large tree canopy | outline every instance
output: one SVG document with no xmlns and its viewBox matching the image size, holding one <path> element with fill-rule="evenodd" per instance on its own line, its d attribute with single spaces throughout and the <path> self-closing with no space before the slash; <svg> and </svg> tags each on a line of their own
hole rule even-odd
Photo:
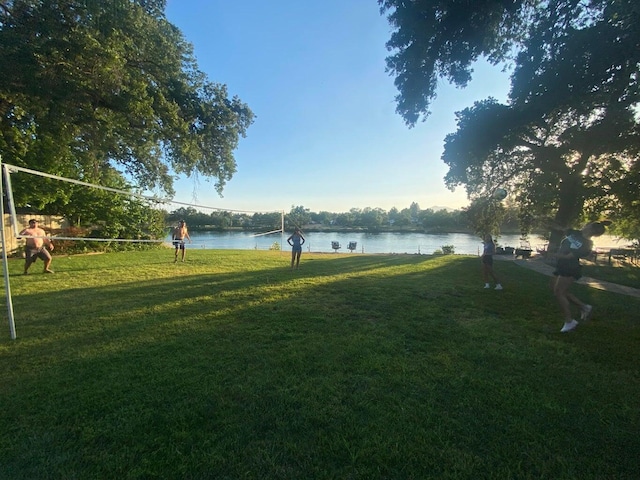
<svg viewBox="0 0 640 480">
<path fill-rule="evenodd" d="M 560 112 L 533 122 L 528 112 L 487 100 L 458 113 L 458 131 L 446 137 L 443 159 L 450 167 L 445 179 L 448 186 L 465 185 L 470 198 L 485 198 L 492 188 L 498 185 L 508 185 L 515 194 L 528 230 L 534 217 L 554 217 L 553 223 L 566 226 L 585 215 L 597 216 L 615 210 L 614 205 L 627 206 L 626 214 L 633 214 L 633 199 L 618 197 L 616 193 L 634 178 L 637 167 L 638 140 L 635 121 L 628 111 L 603 111 L 601 115 L 581 116 L 574 111 Z"/>
<path fill-rule="evenodd" d="M 233 153 L 254 118 L 251 110 L 236 97 L 230 98 L 225 85 L 210 82 L 199 69 L 192 53 L 192 47 L 164 16 L 165 0 L 115 0 L 108 2 L 97 0 L 3 0 L 0 4 L 0 152 L 4 162 L 95 183 L 109 182 L 114 167 L 142 189 L 160 189 L 171 196 L 174 174 L 199 175 L 213 180 L 219 193 L 237 169 Z M 16 185 L 16 201 L 60 209 L 62 191 L 35 188 L 27 185 Z"/>
<path fill-rule="evenodd" d="M 386 46 L 392 54 L 387 59 L 387 69 L 394 77 L 399 93 L 397 97 L 397 111 L 409 126 L 428 116 L 431 102 L 436 98 L 438 81 L 442 79 L 464 88 L 472 79 L 474 61 L 484 58 L 494 65 L 506 61 L 512 62 L 516 70 L 512 80 L 511 99 L 520 102 L 538 100 L 544 95 L 547 102 L 570 102 L 581 96 L 598 94 L 602 101 L 617 91 L 620 101 L 637 102 L 630 93 L 638 94 L 638 73 L 640 25 L 640 5 L 634 0 L 377 0 L 394 30 Z"/>
<path fill-rule="evenodd" d="M 429 106 L 436 97 L 438 81 L 442 79 L 464 88 L 472 78 L 472 63 L 484 55 L 494 64 L 504 60 L 513 54 L 512 47 L 524 37 L 528 12 L 541 1 L 533 0 L 378 0 L 382 13 L 388 13 L 388 19 L 394 30 L 386 47 L 393 53 L 387 59 L 387 69 L 395 78 L 395 84 L 400 93 L 396 98 L 398 112 L 409 126 L 414 126 L 417 121 L 429 115 Z"/>
<path fill-rule="evenodd" d="M 640 6 L 633 0 L 513 0 L 509 1 L 431 0 L 379 0 L 383 12 L 390 11 L 389 20 L 396 29 L 387 45 L 393 53 L 388 59 L 388 68 L 395 76 L 398 89 L 398 111 L 410 126 L 429 115 L 429 104 L 435 98 L 438 78 L 443 78 L 461 87 L 470 82 L 473 62 L 484 56 L 494 63 L 505 60 L 512 62 L 511 89 L 507 106 L 488 99 L 458 113 L 458 132 L 447 136 L 443 158 L 450 168 L 445 180 L 450 188 L 464 184 L 471 199 L 480 197 L 498 185 L 509 186 L 516 194 L 525 218 L 529 220 L 536 214 L 553 214 L 556 223 L 568 226 L 586 215 L 597 216 L 607 211 L 627 216 L 638 215 L 639 197 L 638 157 L 640 146 L 638 111 L 640 100 Z"/>
</svg>

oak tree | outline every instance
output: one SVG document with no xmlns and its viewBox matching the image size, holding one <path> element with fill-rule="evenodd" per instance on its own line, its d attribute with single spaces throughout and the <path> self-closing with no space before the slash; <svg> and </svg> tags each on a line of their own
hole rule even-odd
<svg viewBox="0 0 640 480">
<path fill-rule="evenodd" d="M 180 31 L 165 18 L 165 0 L 11 0 L 0 3 L 0 154 L 3 162 L 98 184 L 108 183 L 114 169 L 140 189 L 154 189 L 173 195 L 173 180 L 176 174 L 197 175 L 213 180 L 219 194 L 236 170 L 234 151 L 253 120 L 253 113 L 240 99 L 229 95 L 226 85 L 212 82 L 198 68 L 192 48 Z M 72 190 L 61 190 L 50 182 L 38 180 L 36 185 L 18 182 L 15 186 L 16 203 L 37 205 L 46 213 L 64 213 L 64 205 L 72 202 Z"/>
<path fill-rule="evenodd" d="M 409 126 L 428 116 L 430 102 L 435 98 L 438 80 L 442 78 L 464 88 L 471 79 L 473 62 L 483 57 L 494 63 L 509 61 L 513 67 L 509 100 L 505 106 L 489 98 L 457 113 L 458 131 L 446 137 L 443 159 L 450 167 L 445 180 L 450 188 L 464 184 L 472 200 L 481 198 L 498 185 L 506 186 L 515 193 L 521 207 L 523 220 L 530 222 L 538 215 L 551 214 L 557 224 L 568 226 L 585 217 L 595 217 L 609 211 L 622 215 L 637 215 L 639 198 L 638 175 L 640 76 L 640 6 L 631 0 L 481 0 L 415 1 L 379 0 L 383 12 L 389 12 L 389 20 L 395 29 L 387 45 L 393 54 L 388 58 L 388 70 L 395 75 L 399 92 L 397 109 Z"/>
</svg>

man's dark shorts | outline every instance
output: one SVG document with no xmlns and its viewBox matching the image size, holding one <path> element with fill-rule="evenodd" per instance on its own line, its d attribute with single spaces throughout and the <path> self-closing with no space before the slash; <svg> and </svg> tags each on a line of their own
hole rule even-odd
<svg viewBox="0 0 640 480">
<path fill-rule="evenodd" d="M 26 258 L 28 259 L 30 263 L 35 262 L 36 258 L 40 258 L 41 260 L 46 261 L 51 260 L 51 256 L 49 252 L 44 246 L 40 248 L 35 248 L 26 246 L 25 249 Z"/>
<path fill-rule="evenodd" d="M 493 256 L 491 255 L 483 255 L 482 258 L 482 263 L 486 265 L 492 266 L 493 264 Z"/>
</svg>

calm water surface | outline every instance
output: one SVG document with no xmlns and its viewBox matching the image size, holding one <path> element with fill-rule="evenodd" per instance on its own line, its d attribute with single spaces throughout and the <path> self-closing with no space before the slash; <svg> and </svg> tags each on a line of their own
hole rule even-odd
<svg viewBox="0 0 640 480">
<path fill-rule="evenodd" d="M 462 233 L 436 234 L 416 233 L 363 233 L 311 232 L 303 234 L 307 240 L 302 248 L 304 252 L 333 252 L 331 242 L 338 242 L 341 248 L 337 252 L 348 253 L 347 245 L 351 242 L 357 243 L 354 253 L 410 253 L 431 254 L 437 250 L 441 250 L 443 245 L 453 245 L 457 254 L 478 255 L 482 252 L 482 243 L 478 236 Z M 268 250 L 275 242 L 284 246 L 284 250 L 291 249 L 286 243 L 291 231 L 284 234 L 277 233 L 266 235 L 258 235 L 248 232 L 189 232 L 194 243 L 186 245 L 188 249 L 208 248 L 213 249 Z M 503 235 L 497 239 L 498 245 L 517 248 L 522 246 L 519 234 Z M 614 238 L 605 235 L 594 240 L 596 247 L 621 247 Z M 529 240 L 532 249 L 543 246 L 546 241 L 533 235 Z M 166 240 L 170 242 L 170 236 Z"/>
<path fill-rule="evenodd" d="M 348 253 L 348 243 L 358 242 L 354 253 L 391 253 L 430 254 L 446 245 L 453 245 L 457 254 L 470 254 L 477 255 L 481 253 L 482 243 L 477 236 L 469 234 L 435 234 L 413 233 L 353 233 L 312 232 L 304 234 L 306 241 L 303 247 L 303 252 L 333 252 L 332 242 L 338 242 L 341 247 L 337 252 Z M 193 243 L 187 245 L 187 249 L 247 249 L 268 250 L 276 242 L 286 250 L 291 249 L 285 242 L 291 232 L 257 236 L 247 232 L 190 232 Z M 502 235 L 497 239 L 499 246 L 521 247 L 520 235 Z M 610 237 L 603 236 L 595 241 L 596 246 L 620 246 Z M 529 240 L 532 250 L 546 243 L 542 239 L 531 236 Z M 170 237 L 166 240 L 170 242 Z"/>
</svg>

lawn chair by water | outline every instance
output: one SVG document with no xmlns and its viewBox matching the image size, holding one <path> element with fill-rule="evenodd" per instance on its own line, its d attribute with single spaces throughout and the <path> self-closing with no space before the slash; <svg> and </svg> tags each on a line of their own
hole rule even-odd
<svg viewBox="0 0 640 480">
<path fill-rule="evenodd" d="M 519 255 L 522 259 L 526 259 L 531 257 L 532 251 L 530 244 L 528 241 L 522 241 L 520 247 L 515 249 L 515 257 L 516 259 Z"/>
<path fill-rule="evenodd" d="M 332 241 L 331 244 L 331 246 L 335 253 L 336 252 L 341 248 L 341 246 L 339 242 L 337 241 Z"/>
<path fill-rule="evenodd" d="M 547 250 L 548 248 L 548 243 L 543 243 L 545 244 L 540 244 L 536 245 L 536 251 L 538 255 L 546 256 L 548 252 Z"/>
<path fill-rule="evenodd" d="M 357 247 L 357 242 L 355 241 L 351 241 L 348 243 L 348 247 L 347 247 L 350 252 L 353 252 Z"/>
</svg>

